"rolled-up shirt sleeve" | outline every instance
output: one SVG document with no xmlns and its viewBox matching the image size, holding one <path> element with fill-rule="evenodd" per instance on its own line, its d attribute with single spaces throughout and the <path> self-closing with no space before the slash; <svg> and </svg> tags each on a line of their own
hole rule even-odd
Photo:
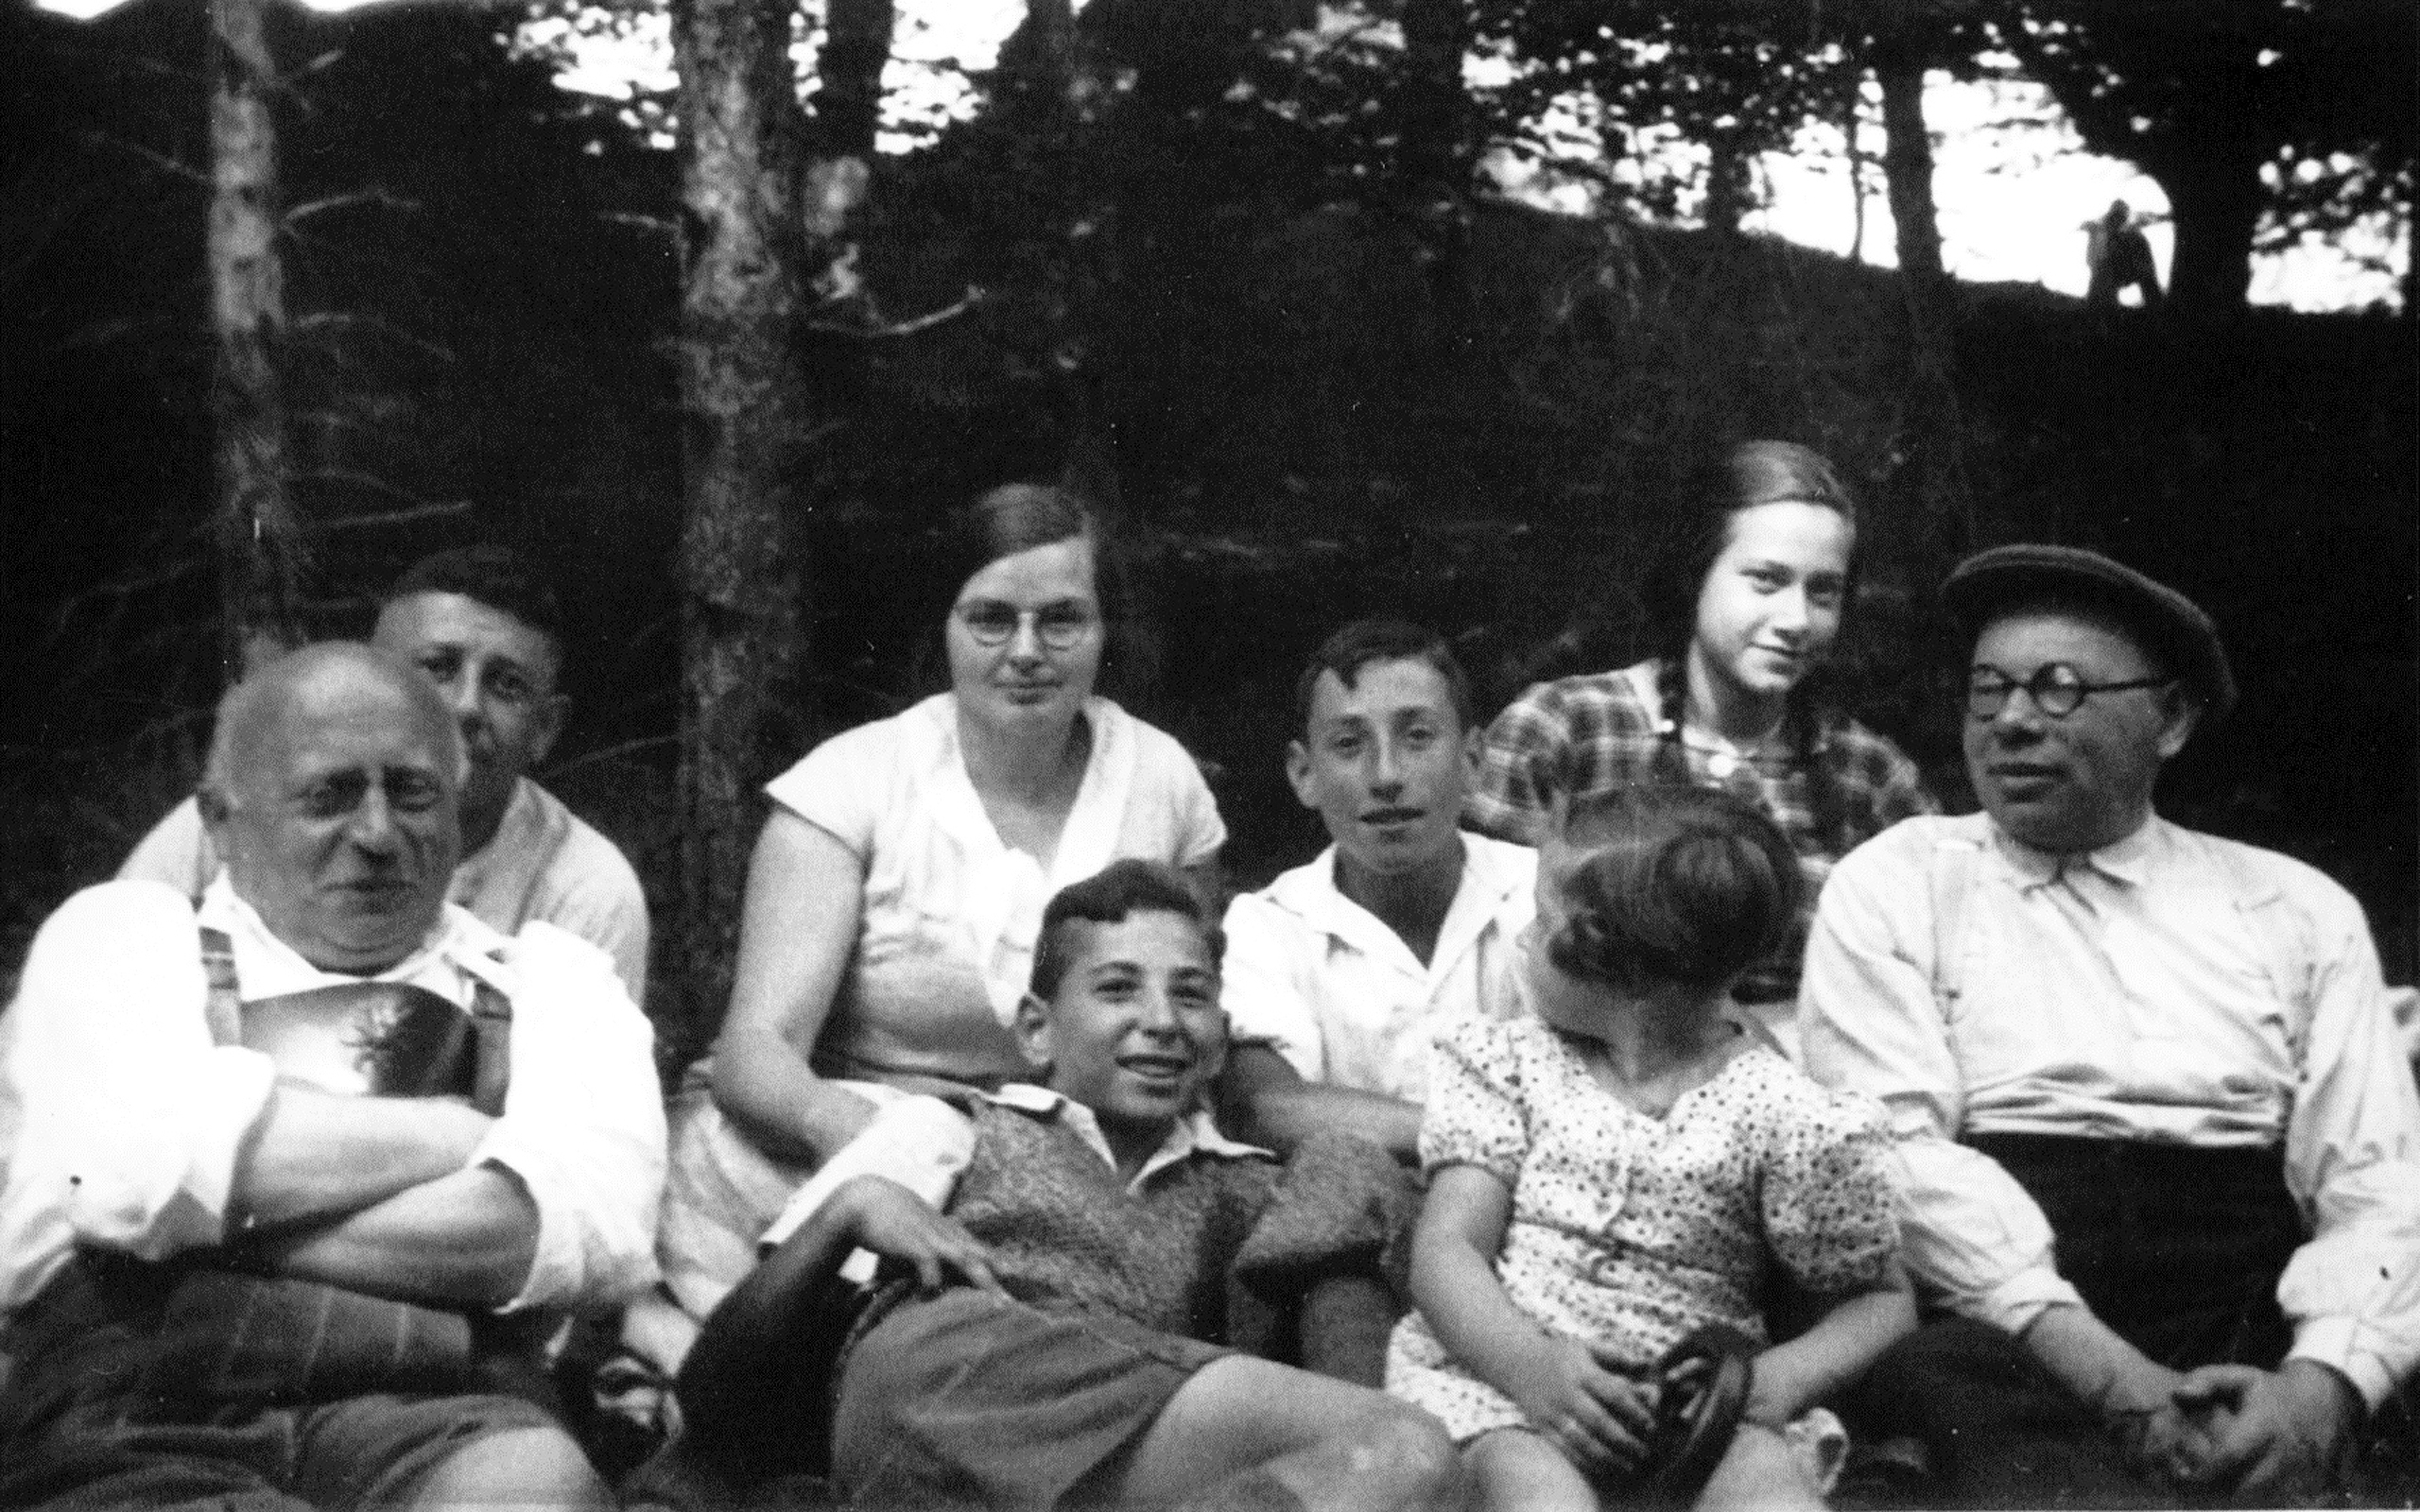
<svg viewBox="0 0 2420 1512">
<path fill-rule="evenodd" d="M 16 999 L 0 1021 L 0 1300 L 1 1311 L 28 1301 L 81 1244 L 155 1260 L 223 1240 L 237 1160 L 271 1093 L 275 1072 L 269 1057 L 243 1047 L 215 1045 L 203 1011 L 206 994 L 191 905 L 168 885 L 121 881 L 91 888 L 68 900 L 42 927 L 26 958 Z"/>
<path fill-rule="evenodd" d="M 2288 1182 L 2306 1211 L 2313 1235 L 2293 1256 L 2279 1282 L 2278 1300 L 2295 1333 L 2290 1358 L 2307 1358 L 2342 1371 L 2374 1408 L 2420 1365 L 2420 1095 L 2396 1043 L 2375 951 L 2358 904 L 2328 884 L 2325 896 L 2304 900 L 2314 965 L 2308 986 L 2311 1014 L 2300 1084 L 2286 1135 Z"/>
<path fill-rule="evenodd" d="M 1257 895 L 1244 894 L 1231 902 L 1223 922 L 1226 945 L 1221 967 L 1221 1002 L 1228 1015 L 1231 1041 L 1237 1045 L 1263 1045 L 1281 1055 L 1306 1081 L 1322 1081 L 1325 1074 L 1323 1042 L 1317 1019 L 1297 980 L 1292 923 L 1276 904 Z"/>
<path fill-rule="evenodd" d="M 2051 1304 L 2081 1303 L 2080 1295 L 2054 1268 L 2051 1227 L 2031 1196 L 1995 1160 L 1956 1141 L 1964 1118 L 1962 1084 L 1934 992 L 1932 903 L 1927 871 L 1935 844 L 1921 823 L 1901 826 L 1855 851 L 1835 868 L 1821 896 L 1806 959 L 1800 1014 L 1807 1071 L 1826 1086 L 1865 1093 L 1884 1105 L 1893 1143 L 1893 1172 L 1902 1205 L 1903 1249 L 1910 1273 L 1929 1298 L 1961 1314 L 2017 1334 Z"/>
<path fill-rule="evenodd" d="M 653 1234 L 666 1174 L 666 1125 L 653 1063 L 651 1026 L 633 1005 L 604 953 L 547 923 L 532 922 L 514 939 L 494 980 L 512 1002 L 510 1079 L 503 1111 L 469 1163 L 505 1169 L 527 1191 L 539 1216 L 535 1251 L 528 1276 L 504 1312 L 540 1307 L 590 1308 L 614 1303 L 655 1280 Z"/>
</svg>

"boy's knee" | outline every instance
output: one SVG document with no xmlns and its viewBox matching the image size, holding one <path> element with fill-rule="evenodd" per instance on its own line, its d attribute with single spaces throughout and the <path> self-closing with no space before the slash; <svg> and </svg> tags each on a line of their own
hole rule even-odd
<svg viewBox="0 0 2420 1512">
<path fill-rule="evenodd" d="M 525 1428 L 476 1438 L 441 1461 L 423 1483 L 412 1505 L 431 1507 L 514 1503 L 532 1506 L 592 1508 L 609 1505 L 610 1494 L 579 1445 L 560 1428 Z"/>
<path fill-rule="evenodd" d="M 1411 1505 L 1437 1499 L 1440 1493 L 1459 1484 L 1464 1470 L 1461 1456 L 1442 1423 L 1426 1412 L 1392 1399 L 1379 1397 L 1356 1438 L 1356 1470 L 1376 1477 L 1391 1477 L 1403 1486 Z"/>
</svg>

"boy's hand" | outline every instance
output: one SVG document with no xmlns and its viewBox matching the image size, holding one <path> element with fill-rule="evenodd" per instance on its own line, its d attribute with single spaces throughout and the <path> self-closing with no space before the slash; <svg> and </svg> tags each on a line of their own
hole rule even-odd
<svg viewBox="0 0 2420 1512">
<path fill-rule="evenodd" d="M 987 1249 L 959 1224 L 901 1185 L 876 1175 L 856 1177 L 837 1190 L 830 1200 L 840 1211 L 848 1238 L 857 1246 L 915 1267 L 922 1288 L 928 1293 L 942 1290 L 950 1272 L 993 1294 L 1008 1295 L 989 1266 Z"/>
<path fill-rule="evenodd" d="M 1628 1477 L 1643 1465 L 1654 1426 L 1655 1388 L 1618 1373 L 1598 1349 L 1570 1339 L 1547 1338 L 1510 1393 L 1533 1427 L 1591 1479 Z"/>
</svg>

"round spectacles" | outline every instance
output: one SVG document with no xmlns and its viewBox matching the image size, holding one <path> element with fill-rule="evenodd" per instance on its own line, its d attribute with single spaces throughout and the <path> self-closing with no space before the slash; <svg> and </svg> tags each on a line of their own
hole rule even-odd
<svg viewBox="0 0 2420 1512">
<path fill-rule="evenodd" d="M 2002 712 L 2013 693 L 2021 689 L 2045 716 L 2064 719 L 2077 711 L 2094 694 L 2166 686 L 2178 680 L 2172 676 L 2095 683 L 2085 679 L 2071 664 L 2050 662 L 2038 667 L 2022 682 L 1995 667 L 1979 666 L 1971 670 L 1966 691 L 1966 708 L 1970 716 L 1980 721 L 1995 718 Z"/>
<path fill-rule="evenodd" d="M 1003 602 L 978 600 L 959 607 L 957 613 L 971 639 L 983 647 L 995 647 L 1008 644 L 1023 626 L 1029 624 L 1035 640 L 1047 650 L 1067 651 L 1080 644 L 1098 623 L 1096 614 L 1080 604 L 1059 604 L 1024 611 Z"/>
</svg>

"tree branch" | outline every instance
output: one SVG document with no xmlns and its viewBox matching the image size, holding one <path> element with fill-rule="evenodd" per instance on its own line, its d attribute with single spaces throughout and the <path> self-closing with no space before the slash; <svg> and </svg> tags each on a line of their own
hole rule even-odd
<svg viewBox="0 0 2420 1512">
<path fill-rule="evenodd" d="M 328 197 L 298 204 L 290 208 L 285 215 L 285 223 L 288 228 L 310 216 L 364 203 L 370 203 L 395 210 L 416 212 L 424 208 L 419 202 L 400 198 L 382 186 L 367 190 Z"/>
<path fill-rule="evenodd" d="M 986 298 L 985 291 L 976 285 L 969 285 L 965 296 L 952 304 L 910 319 L 894 323 L 852 324 L 838 322 L 809 321 L 805 329 L 818 334 L 831 335 L 861 339 L 892 339 L 917 334 L 957 318 L 978 306 Z"/>
</svg>

